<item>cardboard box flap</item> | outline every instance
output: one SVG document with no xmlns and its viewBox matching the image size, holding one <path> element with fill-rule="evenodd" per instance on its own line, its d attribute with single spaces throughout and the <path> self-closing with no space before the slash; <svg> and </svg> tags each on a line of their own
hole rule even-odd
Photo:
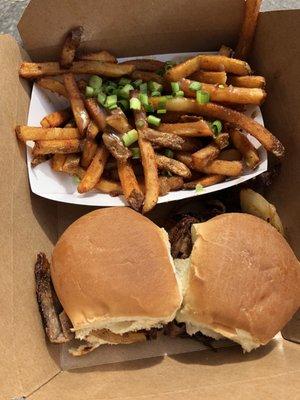
<svg viewBox="0 0 300 400">
<path fill-rule="evenodd" d="M 251 353 L 243 354 L 239 347 L 220 349 L 216 352 L 210 350 L 178 355 L 165 358 L 155 358 L 97 367 L 87 369 L 62 372 L 29 398 L 33 400 L 77 400 L 85 398 L 90 400 L 103 399 L 142 399 L 149 400 L 160 399 L 196 400 L 257 399 L 283 399 L 287 383 L 290 383 L 288 393 L 289 399 L 296 399 L 299 392 L 300 372 L 299 366 L 300 354 L 295 344 L 287 342 L 282 343 L 280 339 L 272 341 L 269 345 Z"/>
<path fill-rule="evenodd" d="M 30 94 L 28 84 L 24 82 L 20 83 L 18 75 L 18 68 L 23 56 L 15 40 L 9 36 L 0 36 L 0 116 L 0 153 L 1 182 L 0 195 L 0 218 L 1 258 L 0 301 L 1 307 L 0 330 L 0 393 L 4 398 L 29 393 L 51 378 L 59 369 L 55 361 L 55 355 L 52 350 L 47 348 L 35 298 L 33 265 L 35 255 L 38 250 L 49 252 L 52 244 L 56 239 L 56 205 L 31 196 L 28 181 L 23 146 L 18 145 L 14 132 L 15 124 L 26 122 Z"/>
<path fill-rule="evenodd" d="M 299 112 L 300 108 L 300 81 L 299 77 L 300 63 L 300 45 L 299 41 L 300 29 L 300 9 L 291 11 L 279 11 L 260 14 L 251 60 L 251 64 L 258 73 L 266 77 L 268 95 L 262 109 L 266 127 L 282 141 L 286 148 L 286 156 L 283 161 L 280 176 L 269 189 L 269 197 L 276 206 L 285 226 L 288 240 L 296 254 L 300 259 L 300 225 L 299 221 L 300 211 L 300 156 L 300 142 L 299 138 L 300 126 Z"/>
<path fill-rule="evenodd" d="M 23 15 L 18 26 L 26 50 L 33 60 L 57 59 L 63 37 L 70 28 L 81 24 L 85 27 L 84 43 L 83 47 L 91 49 L 107 49 L 119 56 L 129 56 L 190 51 L 204 51 L 215 50 L 222 44 L 235 46 L 243 15 L 244 0 L 212 0 L 208 1 L 202 0 L 193 1 L 179 0 L 141 0 L 137 1 L 127 0 L 88 0 L 84 1 L 76 0 L 71 1 L 65 0 L 32 0 Z"/>
</svg>

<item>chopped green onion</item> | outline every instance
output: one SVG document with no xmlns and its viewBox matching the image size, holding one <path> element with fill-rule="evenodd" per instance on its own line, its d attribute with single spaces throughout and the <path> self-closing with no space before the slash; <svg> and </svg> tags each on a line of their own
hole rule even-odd
<svg viewBox="0 0 300 400">
<path fill-rule="evenodd" d="M 158 91 L 153 91 L 152 93 L 151 91 L 151 96 L 154 97 L 160 97 L 161 95 L 162 94 Z"/>
<path fill-rule="evenodd" d="M 158 104 L 158 109 L 162 109 L 166 108 L 166 104 L 167 100 L 166 96 L 162 96 L 159 101 Z"/>
<path fill-rule="evenodd" d="M 144 126 L 145 124 L 144 120 L 141 119 L 136 122 L 136 127 L 139 128 L 145 127 Z"/>
<path fill-rule="evenodd" d="M 217 136 L 220 132 L 221 134 L 222 129 L 222 125 L 221 121 L 217 120 L 215 120 L 211 125 L 212 129 Z"/>
<path fill-rule="evenodd" d="M 165 109 L 158 109 L 157 112 L 157 114 L 166 114 L 167 110 Z"/>
<path fill-rule="evenodd" d="M 100 92 L 97 97 L 97 99 L 98 103 L 104 106 L 105 104 L 106 98 L 106 94 L 102 92 Z"/>
<path fill-rule="evenodd" d="M 102 92 L 102 88 L 101 87 L 99 88 L 94 89 L 94 95 L 92 96 L 96 97 L 98 96 L 98 94 Z"/>
<path fill-rule="evenodd" d="M 172 150 L 168 149 L 166 149 L 165 152 L 165 156 L 170 157 L 168 158 L 173 158 L 174 156 L 174 152 Z"/>
<path fill-rule="evenodd" d="M 114 86 L 116 89 L 118 86 L 118 84 L 116 82 L 112 81 L 107 81 L 107 85 L 112 86 Z"/>
<path fill-rule="evenodd" d="M 115 102 L 115 104 L 113 104 L 107 108 L 109 108 L 109 110 L 112 110 L 118 108 L 118 106 Z"/>
<path fill-rule="evenodd" d="M 145 93 L 140 93 L 139 96 L 139 98 L 141 102 L 144 106 L 149 104 L 148 95 Z"/>
<path fill-rule="evenodd" d="M 184 92 L 181 90 L 177 91 L 179 92 L 174 93 L 174 96 L 177 97 L 184 97 Z"/>
<path fill-rule="evenodd" d="M 159 82 L 150 81 L 149 84 L 149 89 L 151 92 L 156 91 L 157 91 L 161 92 L 163 87 L 162 84 L 158 83 Z"/>
<path fill-rule="evenodd" d="M 171 99 L 174 97 L 171 95 L 165 95 L 164 97 L 167 99 Z"/>
<path fill-rule="evenodd" d="M 200 90 L 196 92 L 196 98 L 197 102 L 201 104 L 205 104 L 209 102 L 210 101 L 210 97 L 209 93 L 201 90 Z"/>
<path fill-rule="evenodd" d="M 122 136 L 122 139 L 125 146 L 128 147 L 132 144 L 138 140 L 138 132 L 134 129 L 133 129 L 129 131 Z"/>
<path fill-rule="evenodd" d="M 148 89 L 148 86 L 146 82 L 144 83 L 142 83 L 139 88 L 140 92 L 143 93 L 147 93 Z"/>
<path fill-rule="evenodd" d="M 198 183 L 195 188 L 196 193 L 200 194 L 201 193 L 204 191 L 204 188 L 202 184 Z"/>
<path fill-rule="evenodd" d="M 189 86 L 189 89 L 195 91 L 197 91 L 201 89 L 201 83 L 196 81 L 192 81 Z"/>
<path fill-rule="evenodd" d="M 117 101 L 117 96 L 115 95 L 110 95 L 108 96 L 107 96 L 105 105 L 108 109 L 109 108 L 113 106 L 116 105 Z"/>
<path fill-rule="evenodd" d="M 134 88 L 131 84 L 127 84 L 125 85 L 120 89 L 119 89 L 118 93 L 121 98 L 128 99 L 129 97 L 129 92 L 132 90 L 134 90 Z"/>
<path fill-rule="evenodd" d="M 131 98 L 130 101 L 130 109 L 136 110 L 140 110 L 141 108 L 141 103 L 139 99 L 137 98 Z"/>
<path fill-rule="evenodd" d="M 118 100 L 118 104 L 121 106 L 124 111 L 130 110 L 129 109 L 129 101 L 124 99 L 120 99 L 122 100 Z"/>
<path fill-rule="evenodd" d="M 180 86 L 178 82 L 171 82 L 171 84 L 172 92 L 175 93 L 179 91 L 180 91 Z"/>
<path fill-rule="evenodd" d="M 92 87 L 88 86 L 86 86 L 85 91 L 85 95 L 88 99 L 89 98 L 94 96 L 94 89 Z"/>
<path fill-rule="evenodd" d="M 158 127 L 160 125 L 161 121 L 161 119 L 157 117 L 156 117 L 153 115 L 149 115 L 147 118 L 148 123 L 150 124 Z"/>
<path fill-rule="evenodd" d="M 89 86 L 93 88 L 94 89 L 100 89 L 102 85 L 102 78 L 96 75 L 92 75 L 89 80 Z"/>
<path fill-rule="evenodd" d="M 132 148 L 130 149 L 132 154 L 132 159 L 139 159 L 140 157 L 140 149 L 137 147 Z"/>
<path fill-rule="evenodd" d="M 127 78 L 122 77 L 121 79 L 120 77 L 119 84 L 119 85 L 124 86 L 127 84 L 130 84 L 131 82 L 131 80 Z"/>
<path fill-rule="evenodd" d="M 152 105 L 148 104 L 149 105 L 144 105 L 144 107 L 145 111 L 149 113 L 150 112 L 154 112 L 154 109 Z"/>
<path fill-rule="evenodd" d="M 116 89 L 116 87 L 112 85 L 108 85 L 103 88 L 105 91 L 107 95 L 111 95 L 115 93 Z"/>
<path fill-rule="evenodd" d="M 139 86 L 144 82 L 140 79 L 137 80 L 132 83 L 132 84 L 135 88 L 139 88 Z"/>
</svg>

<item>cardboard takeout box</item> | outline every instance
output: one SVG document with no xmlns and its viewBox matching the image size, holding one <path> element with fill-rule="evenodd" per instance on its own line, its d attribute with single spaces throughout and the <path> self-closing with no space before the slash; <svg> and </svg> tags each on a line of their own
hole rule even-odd
<svg viewBox="0 0 300 400">
<path fill-rule="evenodd" d="M 28 183 L 24 147 L 17 143 L 14 134 L 14 125 L 26 122 L 30 93 L 29 83 L 18 78 L 18 68 L 22 59 L 44 60 L 57 58 L 59 47 L 66 30 L 81 23 L 85 28 L 85 46 L 90 49 L 105 48 L 120 56 L 128 56 L 189 51 L 214 51 L 223 43 L 234 47 L 242 19 L 244 2 L 240 0 L 189 1 L 185 0 L 114 0 L 106 1 L 32 0 L 21 20 L 19 27 L 26 52 L 9 36 L 0 36 L 0 115 L 1 214 L 0 236 L 1 240 L 0 323 L 0 400 L 23 395 L 33 400 L 80 399 L 239 399 L 300 399 L 300 346 L 280 338 L 274 340 L 267 346 L 244 356 L 238 346 L 222 349 L 217 352 L 205 351 L 67 371 L 62 371 L 59 361 L 59 346 L 49 345 L 45 338 L 35 297 L 33 267 L 36 252 L 42 250 L 49 254 L 59 235 L 73 220 L 92 209 L 53 202 L 31 195 Z M 299 116 L 300 70 L 299 43 L 300 11 L 286 11 L 260 14 L 251 62 L 256 71 L 266 77 L 268 96 L 263 108 L 265 124 L 286 146 L 287 152 L 279 179 L 272 186 L 269 197 L 275 204 L 283 220 L 291 246 L 300 257 L 299 201 L 300 197 L 299 166 L 300 142 L 297 135 L 300 128 Z M 158 205 L 152 216 L 155 220 L 168 212 L 169 204 Z"/>
</svg>

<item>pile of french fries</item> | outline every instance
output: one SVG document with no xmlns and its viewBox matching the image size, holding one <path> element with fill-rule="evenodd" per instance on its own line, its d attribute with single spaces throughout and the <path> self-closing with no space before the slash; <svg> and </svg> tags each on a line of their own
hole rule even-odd
<svg viewBox="0 0 300 400">
<path fill-rule="evenodd" d="M 136 210 L 146 213 L 156 205 L 158 198 L 172 190 L 195 190 L 199 193 L 203 188 L 242 174 L 245 167 L 255 169 L 260 163 L 259 154 L 245 134 L 251 134 L 269 151 L 279 157 L 284 155 L 284 147 L 267 129 L 242 113 L 246 104 L 261 105 L 266 96 L 264 77 L 253 75 L 247 62 L 232 57 L 232 50 L 222 46 L 218 55 L 199 55 L 176 65 L 148 59 L 140 59 L 119 63 L 113 55 L 106 51 L 82 54 L 78 50 L 83 29 L 79 26 L 68 33 L 61 54 L 60 61 L 40 63 L 22 62 L 19 73 L 21 77 L 34 80 L 41 87 L 63 96 L 69 100 L 69 108 L 57 111 L 43 118 L 40 127 L 18 126 L 16 130 L 18 140 L 35 142 L 32 152 L 32 167 L 50 159 L 53 170 L 59 173 L 65 172 L 78 178 L 78 193 L 84 193 L 95 190 L 115 196 L 123 194 L 129 205 Z M 84 80 L 78 74 L 88 76 Z M 59 74 L 63 79 L 55 79 Z"/>
</svg>

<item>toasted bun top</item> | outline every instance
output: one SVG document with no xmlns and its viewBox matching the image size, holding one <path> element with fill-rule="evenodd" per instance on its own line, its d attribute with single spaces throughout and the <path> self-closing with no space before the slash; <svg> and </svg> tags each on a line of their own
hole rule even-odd
<svg viewBox="0 0 300 400">
<path fill-rule="evenodd" d="M 187 287 L 184 299 L 183 309 L 179 313 L 179 320 L 199 326 L 237 341 L 247 350 L 266 343 L 281 329 L 297 310 L 300 305 L 300 265 L 293 252 L 284 238 L 268 223 L 251 215 L 239 213 L 231 213 L 216 217 L 204 223 L 194 225 L 194 231 L 195 241 L 191 256 Z M 252 341 L 251 345 L 244 343 L 242 337 Z"/>
<path fill-rule="evenodd" d="M 71 321 L 75 330 L 94 328 L 105 328 L 106 322 L 114 321 L 119 322 L 141 320 L 160 321 L 169 320 L 173 318 L 182 301 L 169 251 L 169 244 L 163 231 L 147 218 L 128 208 L 122 207 L 96 210 L 78 219 L 65 231 L 54 248 L 51 266 L 51 274 L 56 293 Z"/>
</svg>

